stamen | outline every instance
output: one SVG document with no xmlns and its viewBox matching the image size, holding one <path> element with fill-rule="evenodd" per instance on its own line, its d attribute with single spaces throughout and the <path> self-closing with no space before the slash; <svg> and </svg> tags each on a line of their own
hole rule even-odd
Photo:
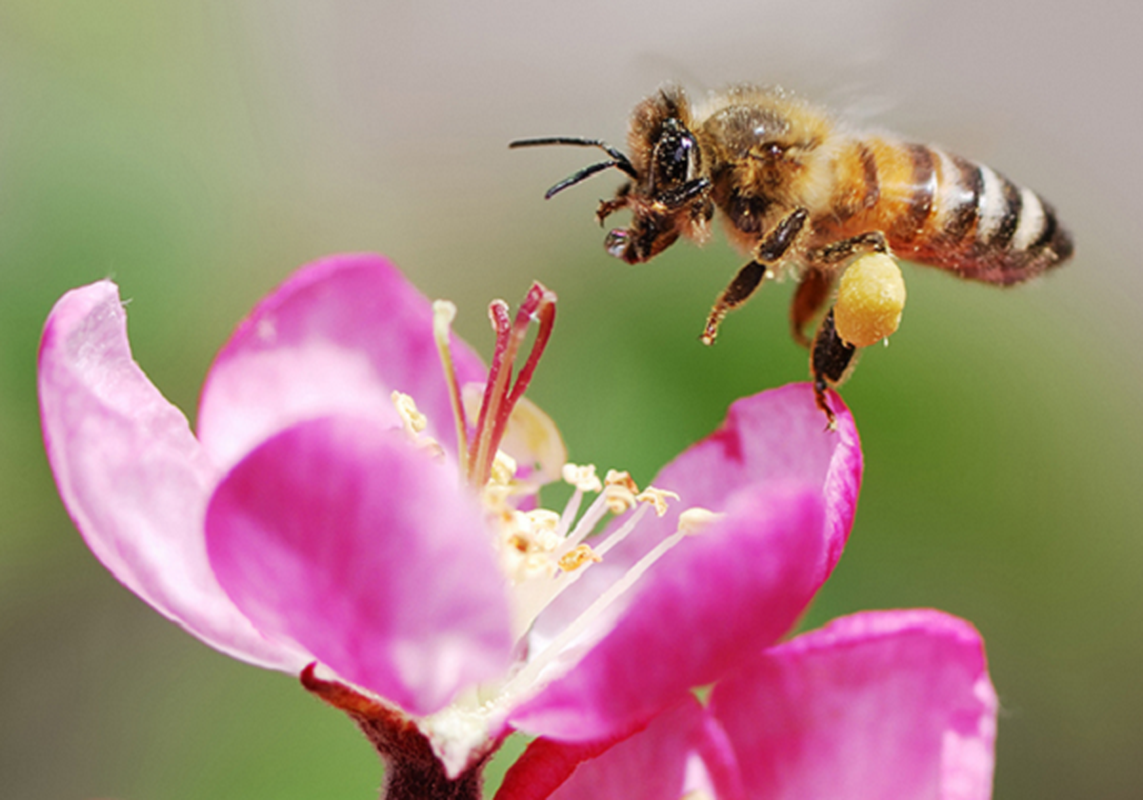
<svg viewBox="0 0 1143 800">
<path fill-rule="evenodd" d="M 513 458 L 502 451 L 498 450 L 495 455 L 489 477 L 490 482 L 503 486 L 508 486 L 516 474 L 517 464 Z"/>
<path fill-rule="evenodd" d="M 435 438 L 422 435 L 427 426 L 427 419 L 418 409 L 414 400 L 410 395 L 394 390 L 391 394 L 391 400 L 403 423 L 403 428 L 406 434 L 415 445 L 435 459 L 445 459 L 445 450 Z"/>
<path fill-rule="evenodd" d="M 576 571 L 586 563 L 593 562 L 597 563 L 602 561 L 601 556 L 596 553 L 589 545 L 581 544 L 560 558 L 558 562 L 560 569 L 566 573 L 570 573 Z"/>
<path fill-rule="evenodd" d="M 574 486 L 582 492 L 598 492 L 602 490 L 602 485 L 596 473 L 596 468 L 594 464 L 580 465 L 565 463 L 562 469 L 562 477 L 564 481 Z"/>
<path fill-rule="evenodd" d="M 647 506 L 644 505 L 639 507 L 622 525 L 608 536 L 605 541 L 599 544 L 597 548 L 597 552 L 601 557 L 626 539 L 629 534 L 633 532 L 646 513 Z"/>
<path fill-rule="evenodd" d="M 570 549 L 585 539 L 608 512 L 608 498 L 605 493 L 601 493 L 577 521 L 574 528 L 568 536 L 564 547 L 565 551 Z"/>
<path fill-rule="evenodd" d="M 457 311 L 455 304 L 446 300 L 435 300 L 433 304 L 433 333 L 448 388 L 456 429 L 458 461 L 463 472 L 468 456 L 467 421 L 453 361 L 451 353 L 450 338 L 451 323 L 455 318 Z"/>
<path fill-rule="evenodd" d="M 596 598 L 582 613 L 557 636 L 548 643 L 544 650 L 540 653 L 506 683 L 501 692 L 501 697 L 510 697 L 519 689 L 533 684 L 545 668 L 554 661 L 567 645 L 583 633 L 613 603 L 633 585 L 650 567 L 684 538 L 687 534 L 677 531 L 653 548 L 621 577 Z M 567 577 L 576 578 L 585 571 L 578 570 Z M 640 512 L 648 507 L 642 505 Z"/>
<path fill-rule="evenodd" d="M 649 504 L 655 509 L 657 516 L 661 517 L 665 515 L 668 509 L 667 500 L 678 500 L 680 496 L 676 493 L 668 490 L 662 490 L 655 487 L 649 486 L 635 497 L 636 501 Z"/>
<path fill-rule="evenodd" d="M 640 490 L 628 472 L 624 471 L 609 470 L 605 478 L 605 495 L 607 499 L 609 511 L 617 515 L 623 513 L 636 505 L 636 496 Z"/>
<path fill-rule="evenodd" d="M 699 507 L 693 507 L 685 510 L 680 514 L 678 522 L 678 531 L 686 535 L 692 535 L 701 533 L 711 525 L 724 517 L 725 513 L 712 511 Z"/>
<path fill-rule="evenodd" d="M 399 391 L 394 390 L 391 394 L 391 400 L 403 422 L 404 429 L 411 439 L 416 440 L 418 436 L 427 426 L 427 419 L 418 409 L 412 397 Z"/>
</svg>

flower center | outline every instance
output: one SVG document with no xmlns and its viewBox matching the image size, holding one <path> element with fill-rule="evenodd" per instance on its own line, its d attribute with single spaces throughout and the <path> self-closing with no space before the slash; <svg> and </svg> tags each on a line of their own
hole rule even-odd
<svg viewBox="0 0 1143 800">
<path fill-rule="evenodd" d="M 475 690 L 424 722 L 433 739 L 446 750 L 463 749 L 482 736 L 486 720 L 538 685 L 542 676 L 577 639 L 590 631 L 655 562 L 688 535 L 699 531 L 718 515 L 696 507 L 681 512 L 677 531 L 658 542 L 590 602 L 572 621 L 545 641 L 529 634 L 539 614 L 633 533 L 652 508 L 661 517 L 678 495 L 651 486 L 641 491 L 628 473 L 609 470 L 601 481 L 594 465 L 566 464 L 563 443 L 552 421 L 523 395 L 550 336 L 555 316 L 555 294 L 536 282 L 513 319 L 505 302 L 495 300 L 488 309 L 497 343 L 485 386 L 459 386 L 448 341 L 456 307 L 447 301 L 434 302 L 434 333 L 451 398 L 458 443 L 458 463 L 462 478 L 479 494 L 502 570 L 511 589 L 514 635 L 522 662 L 501 685 Z M 393 401 L 411 438 L 429 452 L 443 458 L 444 449 L 424 433 L 428 423 L 409 396 L 393 392 Z M 558 475 L 574 489 L 561 513 L 532 505 L 539 486 Z M 514 365 L 533 321 L 539 325 L 529 353 L 513 382 Z M 504 450 L 517 443 L 532 462 L 522 466 Z M 596 533 L 609 513 L 619 520 L 603 533 Z M 584 508 L 587 495 L 598 495 Z"/>
</svg>

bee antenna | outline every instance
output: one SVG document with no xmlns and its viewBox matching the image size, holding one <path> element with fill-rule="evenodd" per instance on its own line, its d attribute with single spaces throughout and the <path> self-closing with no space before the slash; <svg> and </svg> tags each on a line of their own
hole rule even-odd
<svg viewBox="0 0 1143 800">
<path fill-rule="evenodd" d="M 545 199 L 549 199 L 559 192 L 582 181 L 599 172 L 609 168 L 619 166 L 616 161 L 612 160 L 594 164 L 584 168 L 572 175 L 549 188 L 545 194 Z"/>
<path fill-rule="evenodd" d="M 633 178 L 638 179 L 638 173 L 625 154 L 601 140 L 575 137 L 546 137 L 540 138 L 516 140 L 509 143 L 509 148 L 552 145 L 567 145 L 597 147 L 605 151 L 614 161 L 605 162 L 601 165 L 594 165 L 577 174 L 578 179 L 570 183 L 562 182 L 549 191 L 548 196 L 603 169 L 614 166 Z"/>
</svg>

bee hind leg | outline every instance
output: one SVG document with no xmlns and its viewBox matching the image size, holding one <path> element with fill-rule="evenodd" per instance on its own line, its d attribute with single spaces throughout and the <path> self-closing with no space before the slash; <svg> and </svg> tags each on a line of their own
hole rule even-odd
<svg viewBox="0 0 1143 800">
<path fill-rule="evenodd" d="M 806 332 L 809 322 L 818 315 L 827 302 L 836 277 L 827 271 L 816 269 L 808 269 L 803 274 L 791 302 L 790 313 L 791 332 L 795 341 L 804 347 L 810 347 L 812 341 Z"/>
<path fill-rule="evenodd" d="M 807 254 L 807 261 L 812 264 L 827 266 L 839 264 L 856 254 L 874 252 L 887 253 L 889 249 L 884 235 L 881 231 L 875 230 L 866 232 L 844 240 L 838 241 L 812 251 Z"/>
<path fill-rule="evenodd" d="M 839 385 L 846 379 L 856 362 L 857 348 L 847 343 L 838 335 L 834 322 L 834 313 L 832 307 L 820 324 L 812 345 L 810 363 L 814 381 L 815 404 L 826 414 L 830 431 L 836 428 L 836 421 L 834 413 L 830 407 L 826 395 L 827 388 Z"/>
</svg>

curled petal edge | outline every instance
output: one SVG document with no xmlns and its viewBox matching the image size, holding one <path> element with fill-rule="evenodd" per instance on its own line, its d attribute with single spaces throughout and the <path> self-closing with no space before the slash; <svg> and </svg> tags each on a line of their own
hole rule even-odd
<svg viewBox="0 0 1143 800">
<path fill-rule="evenodd" d="M 46 323 L 39 352 L 38 384 L 42 423 L 47 453 L 63 502 L 89 548 L 115 577 L 143 600 L 208 645 L 241 661 L 290 672 L 298 672 L 311 657 L 293 644 L 267 639 L 234 607 L 216 581 L 207 562 L 201 524 L 206 502 L 218 473 L 191 432 L 184 415 L 160 394 L 132 358 L 126 330 L 126 315 L 114 283 L 104 280 L 66 293 L 55 305 Z"/>
</svg>

